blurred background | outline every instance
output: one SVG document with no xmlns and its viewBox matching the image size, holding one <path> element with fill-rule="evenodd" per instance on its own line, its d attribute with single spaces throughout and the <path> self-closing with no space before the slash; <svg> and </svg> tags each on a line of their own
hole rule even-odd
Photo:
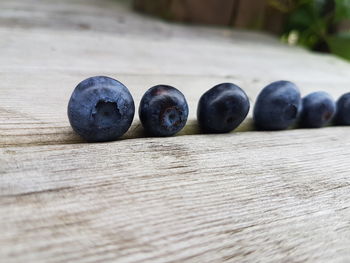
<svg viewBox="0 0 350 263">
<path fill-rule="evenodd" d="M 263 31 L 279 36 L 281 40 L 291 45 L 299 45 L 314 51 L 332 53 L 344 58 L 350 61 L 350 0 L 133 0 L 132 4 L 134 9 L 140 12 L 165 19 L 165 20 L 186 23 L 211 25 L 231 27 L 238 29 L 243 29 Z"/>
</svg>

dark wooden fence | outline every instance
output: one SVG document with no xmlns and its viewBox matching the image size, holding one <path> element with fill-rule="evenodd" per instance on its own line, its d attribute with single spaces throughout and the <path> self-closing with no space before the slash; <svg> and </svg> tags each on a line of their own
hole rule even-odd
<svg viewBox="0 0 350 263">
<path fill-rule="evenodd" d="M 266 30 L 273 33 L 278 33 L 282 30 L 284 16 L 281 13 L 269 6 L 266 0 L 134 0 L 134 8 L 139 11 L 164 18 L 170 20 L 182 22 L 193 23 L 218 25 L 231 26 L 236 28 L 255 29 Z"/>
</svg>

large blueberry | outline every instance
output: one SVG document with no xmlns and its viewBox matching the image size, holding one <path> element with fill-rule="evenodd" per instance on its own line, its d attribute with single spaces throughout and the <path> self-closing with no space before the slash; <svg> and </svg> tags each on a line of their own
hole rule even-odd
<svg viewBox="0 0 350 263">
<path fill-rule="evenodd" d="M 95 76 L 87 79 L 79 83 L 75 89 L 70 99 L 68 106 L 68 117 L 73 130 L 86 140 L 90 142 L 109 141 L 114 140 L 123 135 L 129 128 L 133 120 L 135 108 L 133 99 L 129 91 L 123 84 L 116 80 L 105 76 Z"/>
<path fill-rule="evenodd" d="M 147 133 L 152 136 L 171 136 L 178 132 L 185 126 L 188 115 L 188 105 L 184 96 L 180 91 L 173 87 L 165 85 L 158 85 L 149 89 L 144 95 L 141 100 L 139 108 L 139 114 L 140 120 L 146 132 Z"/>
<path fill-rule="evenodd" d="M 244 91 L 237 86 L 231 83 L 223 83 L 218 85 L 217 85 L 206 92 L 202 95 L 199 101 L 197 111 L 197 117 L 199 125 L 204 132 L 213 133 L 225 133 L 234 130 L 246 117 L 249 111 L 250 106 L 249 99 Z"/>
<path fill-rule="evenodd" d="M 350 125 L 350 92 L 343 95 L 338 99 L 337 104 L 336 103 L 337 109 L 335 119 L 335 123 L 338 125 Z"/>
<path fill-rule="evenodd" d="M 302 103 L 302 110 L 300 116 L 300 126 L 308 128 L 319 128 L 324 126 L 328 124 L 332 119 L 335 113 L 336 109 L 336 105 L 332 97 L 328 93 L 321 91 L 311 93 L 303 98 Z"/>
<path fill-rule="evenodd" d="M 294 124 L 296 121 L 300 110 L 301 102 L 300 91 L 294 83 L 287 81 L 278 81 L 272 83 L 263 89 L 259 95 L 258 95 L 254 109 L 254 121 L 257 128 L 263 130 L 283 130 Z"/>
</svg>

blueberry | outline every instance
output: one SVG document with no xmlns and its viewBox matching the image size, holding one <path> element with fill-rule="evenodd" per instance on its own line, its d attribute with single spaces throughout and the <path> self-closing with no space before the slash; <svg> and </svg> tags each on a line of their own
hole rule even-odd
<svg viewBox="0 0 350 263">
<path fill-rule="evenodd" d="M 146 132 L 151 136 L 171 136 L 178 132 L 185 126 L 188 115 L 188 105 L 184 96 L 180 91 L 173 87 L 165 85 L 158 85 L 149 89 L 144 95 L 141 100 L 139 108 L 139 114 L 140 120 Z"/>
<path fill-rule="evenodd" d="M 300 110 L 301 102 L 300 91 L 294 83 L 287 81 L 278 81 L 270 84 L 263 89 L 258 96 L 255 104 L 253 116 L 255 124 L 258 129 L 265 130 L 283 130 L 294 124 L 296 121 Z"/>
<path fill-rule="evenodd" d="M 250 106 L 249 99 L 244 91 L 237 86 L 231 83 L 223 83 L 213 87 L 202 95 L 199 101 L 197 111 L 197 119 L 200 126 L 203 131 L 209 133 L 224 133 L 229 132 L 238 127 L 241 122 L 245 119 L 249 111 Z"/>
<path fill-rule="evenodd" d="M 335 123 L 338 125 L 350 125 L 350 92 L 341 96 L 338 100 L 336 106 L 337 104 L 337 110 L 334 120 L 335 118 Z"/>
<path fill-rule="evenodd" d="M 74 131 L 86 140 L 90 142 L 111 141 L 116 139 L 121 136 L 129 129 L 134 117 L 135 108 L 133 99 L 128 89 L 123 84 L 116 80 L 105 76 L 95 76 L 87 79 L 79 83 L 75 89 L 70 99 L 68 106 L 68 117 L 71 125 Z"/>
<path fill-rule="evenodd" d="M 336 109 L 336 105 L 332 97 L 328 93 L 321 91 L 311 93 L 303 98 L 302 103 L 302 110 L 300 116 L 300 123 L 301 127 L 310 128 L 319 128 L 324 126 L 328 124 L 332 119 L 335 113 Z"/>
</svg>

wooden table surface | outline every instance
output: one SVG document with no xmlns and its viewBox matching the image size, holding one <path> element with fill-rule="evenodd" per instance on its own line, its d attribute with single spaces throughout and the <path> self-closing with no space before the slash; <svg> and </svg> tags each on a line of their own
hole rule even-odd
<svg viewBox="0 0 350 263">
<path fill-rule="evenodd" d="M 199 135 L 195 118 L 196 104 L 201 94 L 215 84 L 222 82 L 233 82 L 245 89 L 253 104 L 257 94 L 265 85 L 275 80 L 286 79 L 297 82 L 303 94 L 321 89 L 330 92 L 335 98 L 350 90 L 350 64 L 330 55 L 313 54 L 301 49 L 283 45 L 273 38 L 262 34 L 169 24 L 130 12 L 127 3 L 107 0 L 0 0 L 0 262 L 143 262 L 350 262 L 350 127 L 329 127 L 321 129 L 299 129 L 277 132 L 253 132 L 250 118 L 234 133 L 222 135 Z M 178 136 L 167 138 L 144 138 L 137 116 L 131 129 L 122 140 L 109 143 L 87 144 L 72 133 L 66 114 L 67 103 L 74 88 L 82 79 L 95 75 L 107 75 L 118 79 L 129 87 L 137 105 L 143 93 L 151 86 L 159 83 L 173 85 L 186 95 L 190 108 L 189 124 Z"/>
</svg>

